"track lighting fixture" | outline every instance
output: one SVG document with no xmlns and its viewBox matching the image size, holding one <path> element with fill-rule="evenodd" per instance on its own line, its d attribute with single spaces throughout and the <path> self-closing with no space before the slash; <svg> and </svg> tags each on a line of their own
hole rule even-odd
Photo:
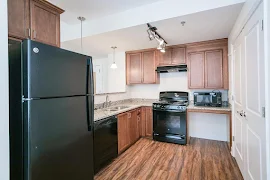
<svg viewBox="0 0 270 180">
<path fill-rule="evenodd" d="M 147 25 L 149 29 L 147 31 L 149 39 L 151 42 L 153 39 L 157 39 L 156 40 L 158 43 L 157 49 L 164 53 L 165 53 L 165 49 L 167 42 L 156 32 L 157 28 L 156 27 L 152 27 L 148 22 Z"/>
</svg>

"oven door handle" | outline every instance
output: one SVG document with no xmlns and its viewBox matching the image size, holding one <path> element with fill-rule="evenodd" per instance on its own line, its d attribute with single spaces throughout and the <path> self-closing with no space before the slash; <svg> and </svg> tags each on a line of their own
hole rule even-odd
<svg viewBox="0 0 270 180">
<path fill-rule="evenodd" d="M 171 110 L 161 110 L 153 109 L 153 111 L 162 112 L 168 112 L 181 113 L 185 114 L 186 112 L 187 111 L 182 112 L 184 111 Z"/>
</svg>

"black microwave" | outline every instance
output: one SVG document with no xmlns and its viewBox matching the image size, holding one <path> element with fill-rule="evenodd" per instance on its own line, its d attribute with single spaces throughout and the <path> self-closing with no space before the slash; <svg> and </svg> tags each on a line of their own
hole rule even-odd
<svg viewBox="0 0 270 180">
<path fill-rule="evenodd" d="M 220 92 L 194 92 L 194 105 L 197 106 L 206 106 L 221 107 L 222 105 L 222 93 Z"/>
</svg>

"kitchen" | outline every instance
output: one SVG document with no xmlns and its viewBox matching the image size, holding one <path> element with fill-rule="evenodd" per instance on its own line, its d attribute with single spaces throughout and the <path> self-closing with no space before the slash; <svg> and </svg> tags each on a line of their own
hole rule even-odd
<svg viewBox="0 0 270 180">
<path fill-rule="evenodd" d="M 28 110 L 27 118 L 42 121 L 35 132 L 38 139 L 46 143 L 30 147 L 41 154 L 30 155 L 29 160 L 39 157 L 44 160 L 30 163 L 28 169 L 24 165 L 11 167 L 10 179 L 51 179 L 55 178 L 104 179 L 267 179 L 267 150 L 265 113 L 266 103 L 265 77 L 263 51 L 263 1 L 237 0 L 215 2 L 211 0 L 203 5 L 198 2 L 194 7 L 192 2 L 183 4 L 174 0 L 142 1 L 127 3 L 120 1 L 108 4 L 95 2 L 100 11 L 89 11 L 87 7 L 91 5 L 91 1 L 86 1 L 76 4 L 70 1 L 51 0 L 50 2 L 34 0 L 26 1 L 19 0 L 13 1 L 9 0 L 9 29 L 10 47 L 17 46 L 16 50 L 20 49 L 17 42 L 29 37 L 32 41 L 26 40 L 22 42 L 22 53 L 30 53 L 28 59 L 31 65 L 27 77 L 31 88 L 27 92 L 32 92 L 20 99 L 25 103 L 37 100 L 60 99 L 51 104 L 47 104 L 40 112 L 38 103 Z M 47 149 L 59 150 L 63 144 L 53 130 L 66 127 L 70 129 L 69 137 L 74 132 L 72 151 L 79 155 L 84 146 L 83 141 L 76 143 L 75 139 L 83 135 L 82 128 L 77 121 L 71 122 L 77 115 L 83 119 L 87 119 L 90 142 L 84 139 L 89 161 L 72 153 L 68 162 L 63 149 L 63 156 L 57 158 Z M 17 121 L 11 121 L 11 134 L 16 133 L 11 140 L 11 166 L 16 159 L 22 152 L 13 149 L 19 146 L 16 131 L 19 111 L 15 111 L 11 103 L 10 118 Z M 13 66 L 10 76 L 10 94 L 20 98 L 18 70 Z M 156 9 L 171 10 L 171 12 L 154 15 L 147 11 L 150 7 Z M 40 137 L 38 132 L 47 134 L 45 127 L 54 124 L 51 136 Z M 36 55 L 43 56 L 47 62 L 35 64 Z M 69 103 L 64 115 L 57 114 L 52 108 L 60 110 Z M 73 97 L 79 99 L 75 102 L 59 100 Z M 88 101 L 79 103 L 81 96 L 86 96 Z M 23 178 L 15 172 L 30 174 Z M 82 57 L 82 63 L 71 61 Z M 77 167 L 68 165 L 72 162 L 77 163 Z M 56 169 L 47 168 L 45 162 Z M 29 112 L 33 109 L 37 110 L 33 115 Z M 48 45 L 36 44 L 34 40 Z M 257 72 L 256 76 L 249 73 L 250 71 Z M 144 12 L 139 16 L 133 16 L 139 12 Z M 64 167 L 73 169 L 69 173 Z M 85 94 L 85 81 L 88 87 Z M 51 85 L 58 91 L 52 91 Z M 70 81 L 63 81 L 65 76 Z M 16 65 L 19 66 L 18 55 Z M 67 163 L 60 167 L 61 162 Z M 65 120 L 72 124 L 65 124 Z"/>
</svg>

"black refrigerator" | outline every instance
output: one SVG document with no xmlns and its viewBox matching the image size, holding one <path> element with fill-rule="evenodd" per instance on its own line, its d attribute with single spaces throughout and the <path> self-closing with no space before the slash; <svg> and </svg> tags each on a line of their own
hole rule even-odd
<svg viewBox="0 0 270 180">
<path fill-rule="evenodd" d="M 93 129 L 94 107 L 93 84 L 93 70 L 91 57 L 72 52 L 55 47 L 29 40 L 18 42 L 9 40 L 9 84 L 10 102 L 9 106 L 10 112 L 10 180 L 93 180 Z"/>
</svg>

